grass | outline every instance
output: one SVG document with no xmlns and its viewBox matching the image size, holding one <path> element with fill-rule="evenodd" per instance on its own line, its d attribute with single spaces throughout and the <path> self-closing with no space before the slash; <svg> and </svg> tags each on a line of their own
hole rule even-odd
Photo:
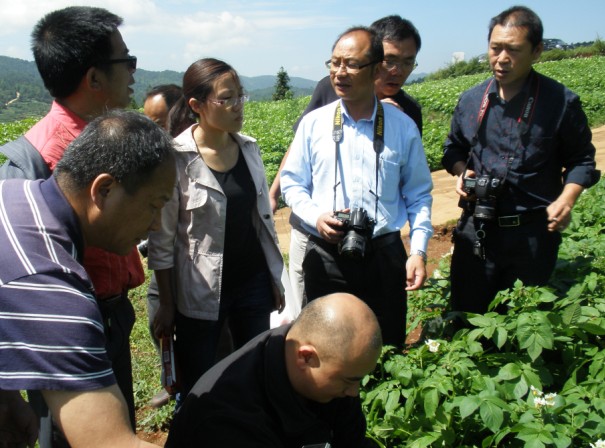
<svg viewBox="0 0 605 448">
<path fill-rule="evenodd" d="M 130 338 L 132 359 L 135 405 L 137 409 L 137 430 L 149 433 L 160 431 L 167 431 L 174 406 L 174 401 L 159 409 L 155 409 L 147 405 L 150 399 L 161 390 L 160 375 L 161 368 L 160 359 L 152 342 L 148 327 L 147 308 L 147 301 L 146 297 L 151 271 L 147 271 L 145 283 L 130 292 L 130 299 L 136 312 L 136 321 Z"/>
</svg>

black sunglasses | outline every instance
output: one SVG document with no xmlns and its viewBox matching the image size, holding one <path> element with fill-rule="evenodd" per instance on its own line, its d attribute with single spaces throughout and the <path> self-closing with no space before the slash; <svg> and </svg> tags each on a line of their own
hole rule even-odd
<svg viewBox="0 0 605 448">
<path fill-rule="evenodd" d="M 125 58 L 110 59 L 101 61 L 100 60 L 100 64 L 108 64 L 127 63 L 129 68 L 129 69 L 136 70 L 137 64 L 137 57 L 135 56 L 129 56 Z"/>
</svg>

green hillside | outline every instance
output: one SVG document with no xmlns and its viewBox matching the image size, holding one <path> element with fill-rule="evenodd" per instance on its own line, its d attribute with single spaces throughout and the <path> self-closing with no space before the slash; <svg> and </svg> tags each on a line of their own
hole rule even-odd
<svg viewBox="0 0 605 448">
<path fill-rule="evenodd" d="M 34 116 L 43 116 L 49 110 L 52 99 L 46 90 L 40 77 L 34 62 L 4 56 L 0 56 L 0 122 L 10 122 Z M 181 85 L 183 73 L 169 70 L 161 71 L 151 71 L 143 69 L 137 69 L 134 76 L 135 80 L 133 98 L 136 106 L 140 107 L 144 100 L 145 94 L 151 87 L 163 84 L 174 84 Z M 275 82 L 277 76 L 268 75 L 253 77 L 241 76 L 242 83 L 253 101 L 260 101 L 271 100 Z M 290 77 L 290 84 L 295 97 L 311 95 L 317 82 L 312 80 L 298 77 Z"/>
</svg>

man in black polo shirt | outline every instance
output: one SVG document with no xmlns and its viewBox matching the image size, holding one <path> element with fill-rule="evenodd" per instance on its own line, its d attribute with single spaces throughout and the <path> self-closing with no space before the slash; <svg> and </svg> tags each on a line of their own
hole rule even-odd
<svg viewBox="0 0 605 448">
<path fill-rule="evenodd" d="M 334 448 L 359 448 L 376 446 L 365 437 L 366 425 L 358 394 L 361 379 L 374 369 L 382 346 L 381 332 L 375 315 L 363 301 L 351 295 L 339 293 L 316 299 L 307 306 L 293 324 L 280 327 L 261 334 L 206 372 L 195 385 L 173 419 L 166 447 L 194 447 L 299 448 L 307 446 L 330 446 Z"/>
<path fill-rule="evenodd" d="M 591 142 L 591 133 L 578 96 L 559 83 L 534 71 L 532 65 L 540 56 L 543 49 L 541 20 L 533 11 L 525 7 L 513 7 L 492 18 L 489 28 L 489 58 L 494 77 L 462 94 L 453 116 L 450 132 L 446 141 L 442 163 L 449 172 L 458 177 L 456 187 L 463 213 L 454 234 L 455 245 L 451 266 L 452 310 L 484 314 L 498 291 L 511 287 L 517 278 L 528 285 L 541 285 L 547 282 L 555 266 L 562 232 L 570 222 L 572 209 L 581 192 L 598 181 L 599 171 L 595 170 L 595 149 Z"/>
<path fill-rule="evenodd" d="M 422 135 L 422 114 L 420 105 L 412 97 L 402 90 L 402 86 L 417 65 L 416 57 L 421 47 L 421 39 L 418 31 L 411 22 L 396 15 L 390 15 L 375 21 L 370 27 L 382 38 L 384 50 L 384 60 L 379 71 L 379 76 L 375 83 L 375 91 L 377 96 L 381 101 L 390 103 L 399 108 L 413 120 Z M 304 303 L 304 287 L 302 267 L 302 263 L 307 243 L 307 232 L 302 228 L 300 220 L 295 214 L 291 214 L 290 223 L 292 227 L 289 254 L 289 276 L 291 281 L 295 304 L 294 315 L 300 310 L 300 306 Z M 325 76 L 317 85 L 309 103 L 293 127 L 295 133 L 302 118 L 310 112 L 339 99 L 331 85 L 330 76 Z M 290 151 L 288 147 L 270 190 L 270 199 L 274 214 L 275 213 L 281 192 L 280 174 Z"/>
</svg>

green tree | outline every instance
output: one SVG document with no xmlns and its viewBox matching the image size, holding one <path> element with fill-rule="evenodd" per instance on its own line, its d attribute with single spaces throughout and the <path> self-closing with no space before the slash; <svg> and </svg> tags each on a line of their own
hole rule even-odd
<svg viewBox="0 0 605 448">
<path fill-rule="evenodd" d="M 293 98 L 293 93 L 289 84 L 290 79 L 287 73 L 282 66 L 278 72 L 275 86 L 275 90 L 273 94 L 273 100 L 275 101 Z"/>
</svg>

